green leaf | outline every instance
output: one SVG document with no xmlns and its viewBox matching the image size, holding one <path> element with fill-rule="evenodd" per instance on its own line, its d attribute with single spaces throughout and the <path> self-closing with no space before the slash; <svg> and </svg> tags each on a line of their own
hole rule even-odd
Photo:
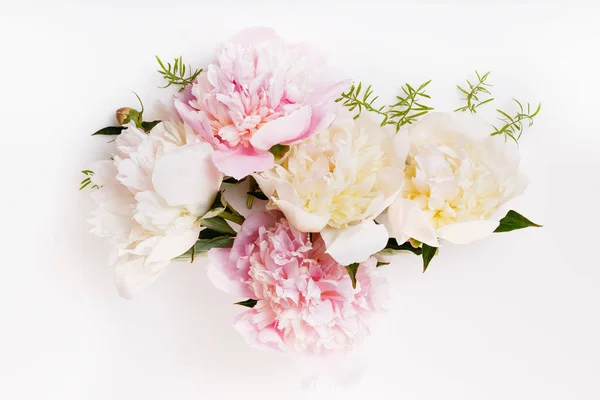
<svg viewBox="0 0 600 400">
<path fill-rule="evenodd" d="M 262 200 L 268 200 L 268 197 L 261 191 L 257 191 L 259 190 L 255 191 L 247 192 L 247 194 L 255 198 Z"/>
<path fill-rule="evenodd" d="M 92 134 L 92 136 L 95 135 L 117 135 L 121 134 L 122 130 L 126 129 L 125 127 L 121 126 L 110 126 L 99 130 Z"/>
<path fill-rule="evenodd" d="M 214 208 L 213 208 L 206 213 L 200 218 L 203 219 L 209 219 L 215 217 L 216 217 L 224 211 L 226 210 L 226 207 L 222 206 Z"/>
<path fill-rule="evenodd" d="M 143 121 L 141 124 L 142 129 L 147 132 L 150 132 L 158 123 L 163 122 L 159 120 L 155 120 L 153 121 Z"/>
<path fill-rule="evenodd" d="M 194 246 L 196 252 L 205 252 L 213 248 L 230 248 L 233 246 L 234 238 L 229 236 L 223 236 L 210 239 L 201 239 L 197 240 Z"/>
<path fill-rule="evenodd" d="M 358 270 L 359 264 L 360 263 L 353 263 L 344 267 L 347 271 L 349 275 L 352 282 L 352 286 L 355 290 L 356 288 L 356 274 Z"/>
<path fill-rule="evenodd" d="M 236 184 L 244 180 L 245 178 L 241 180 L 238 180 L 232 177 L 228 177 L 224 179 L 223 178 L 223 183 L 234 184 Z"/>
<path fill-rule="evenodd" d="M 399 251 L 408 251 L 413 253 L 420 256 L 422 252 L 421 248 L 418 248 L 411 245 L 410 242 L 406 242 L 401 245 L 398 245 L 396 239 L 390 238 L 384 250 L 379 253 L 389 254 L 393 254 Z"/>
<path fill-rule="evenodd" d="M 290 147 L 286 145 L 277 144 L 277 145 L 272 146 L 269 150 L 274 156 L 277 159 L 281 158 L 288 151 Z"/>
<path fill-rule="evenodd" d="M 242 301 L 234 303 L 234 304 L 244 306 L 249 308 L 253 308 L 257 303 L 258 301 L 254 299 L 249 299 Z"/>
<path fill-rule="evenodd" d="M 220 217 L 213 217 L 201 220 L 201 225 L 214 231 L 227 234 L 231 234 L 235 235 L 235 232 L 227 222 L 226 220 Z"/>
<path fill-rule="evenodd" d="M 536 224 L 526 218 L 515 211 L 510 210 L 505 217 L 501 219 L 499 225 L 494 232 L 498 233 L 511 231 L 525 228 L 530 227 L 541 227 L 541 225 Z"/>
<path fill-rule="evenodd" d="M 423 272 L 425 272 L 429 265 L 431 261 L 437 253 L 438 248 L 426 245 L 424 242 L 422 245 L 423 268 Z"/>
<path fill-rule="evenodd" d="M 378 261 L 376 265 L 376 267 L 385 266 L 389 265 L 390 263 L 391 262 L 386 262 Z"/>
</svg>

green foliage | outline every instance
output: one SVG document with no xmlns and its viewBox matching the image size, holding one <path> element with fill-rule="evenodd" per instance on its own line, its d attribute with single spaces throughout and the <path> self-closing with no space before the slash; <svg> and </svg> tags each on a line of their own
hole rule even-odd
<svg viewBox="0 0 600 400">
<path fill-rule="evenodd" d="M 423 271 L 424 273 L 427 269 L 431 261 L 437 253 L 438 252 L 438 248 L 427 245 L 424 242 L 422 245 Z"/>
<path fill-rule="evenodd" d="M 92 136 L 97 135 L 119 135 L 125 128 L 126 127 L 118 126 L 110 126 L 101 129 L 93 133 Z"/>
<path fill-rule="evenodd" d="M 478 81 L 475 85 L 468 80 L 466 81 L 469 87 L 469 91 L 457 85 L 458 90 L 462 92 L 466 97 L 463 99 L 468 103 L 463 107 L 456 109 L 455 112 L 463 112 L 468 110 L 472 113 L 477 113 L 477 108 L 494 100 L 492 97 L 484 100 L 480 100 L 479 96 L 486 95 L 492 95 L 487 88 L 493 86 L 485 82 L 489 75 L 490 71 L 482 75 L 475 71 Z"/>
<path fill-rule="evenodd" d="M 358 86 L 352 85 L 349 91 L 341 94 L 341 97 L 335 100 L 336 102 L 340 102 L 352 112 L 356 110 L 357 114 L 353 117 L 356 119 L 359 117 L 363 110 L 379 114 L 385 117 L 387 114 L 383 111 L 387 106 L 382 106 L 378 108 L 374 107 L 374 102 L 378 99 L 378 95 L 373 97 L 374 93 L 372 89 L 372 85 L 369 85 L 363 93 L 362 90 L 362 82 L 359 82 Z"/>
<path fill-rule="evenodd" d="M 511 209 L 500 221 L 499 225 L 494 232 L 498 233 L 511 231 L 525 228 L 530 227 L 541 227 L 541 225 L 536 224 L 526 218 L 515 211 Z"/>
<path fill-rule="evenodd" d="M 210 249 L 215 248 L 231 248 L 233 244 L 235 238 L 231 236 L 216 236 L 209 239 L 203 239 L 199 238 L 194 245 L 187 251 L 181 255 L 172 259 L 175 261 L 188 261 L 193 262 L 197 254 L 206 254 Z"/>
<path fill-rule="evenodd" d="M 192 84 L 200 73 L 204 70 L 198 69 L 192 72 L 191 66 L 186 67 L 182 60 L 182 57 L 175 58 L 173 64 L 169 63 L 165 66 L 162 60 L 157 56 L 155 56 L 160 68 L 158 71 L 167 82 L 167 84 L 161 88 L 166 88 L 172 85 L 181 86 L 179 92 L 183 91 L 186 86 Z M 186 72 L 189 72 L 189 76 L 186 77 Z"/>
<path fill-rule="evenodd" d="M 253 308 L 257 303 L 258 301 L 254 299 L 247 299 L 247 300 L 234 303 L 234 304 L 244 306 L 249 308 Z"/>
<path fill-rule="evenodd" d="M 80 189 L 78 190 L 82 190 L 91 184 L 91 178 L 94 174 L 94 172 L 90 170 L 82 170 L 84 171 L 80 171 L 86 176 L 80 183 Z M 94 189 L 100 188 L 96 185 L 93 185 L 92 188 Z"/>
<path fill-rule="evenodd" d="M 392 255 L 398 252 L 403 251 L 407 251 L 411 252 L 416 255 L 422 255 L 422 249 L 414 246 L 408 241 L 400 245 L 397 243 L 396 239 L 390 238 L 386 246 L 383 250 L 378 253 L 386 255 Z"/>
<path fill-rule="evenodd" d="M 347 271 L 350 277 L 352 283 L 352 287 L 356 290 L 356 282 L 357 284 L 356 278 L 356 274 L 358 270 L 359 264 L 360 263 L 353 263 L 344 267 Z"/>
<path fill-rule="evenodd" d="M 336 102 L 340 102 L 352 112 L 357 111 L 353 119 L 357 119 L 363 111 L 373 112 L 383 117 L 381 126 L 390 125 L 394 125 L 397 132 L 401 126 L 415 122 L 417 118 L 426 114 L 434 108 L 421 104 L 421 98 L 431 98 L 426 94 L 425 89 L 432 80 L 423 83 L 416 89 L 407 83 L 401 87 L 404 94 L 403 96 L 396 96 L 397 102 L 391 105 L 378 107 L 374 105 L 379 96 L 374 96 L 374 92 L 370 84 L 363 93 L 362 82 L 357 85 L 352 85 L 349 91 L 341 94 L 340 98 L 336 99 Z"/>
<path fill-rule="evenodd" d="M 425 98 L 430 99 L 430 96 L 425 93 L 425 88 L 430 84 L 431 80 L 422 83 L 416 90 L 407 83 L 401 88 L 405 96 L 396 96 L 398 102 L 388 107 L 387 115 L 381 125 L 388 123 L 396 126 L 396 131 L 399 131 L 400 127 L 406 124 L 411 124 L 416 121 L 417 118 L 422 116 L 433 110 L 433 108 L 420 103 L 420 98 Z"/>
<path fill-rule="evenodd" d="M 499 128 L 494 125 L 494 132 L 491 133 L 492 136 L 504 134 L 506 141 L 509 137 L 518 144 L 518 141 L 521 137 L 524 127 L 525 122 L 529 126 L 533 125 L 533 118 L 537 116 L 541 109 L 541 104 L 540 102 L 534 112 L 531 112 L 530 102 L 526 104 L 526 111 L 522 103 L 516 99 L 513 99 L 518 106 L 519 110 L 513 117 L 503 110 L 497 109 L 497 111 L 500 115 L 499 119 L 505 124 Z"/>
</svg>

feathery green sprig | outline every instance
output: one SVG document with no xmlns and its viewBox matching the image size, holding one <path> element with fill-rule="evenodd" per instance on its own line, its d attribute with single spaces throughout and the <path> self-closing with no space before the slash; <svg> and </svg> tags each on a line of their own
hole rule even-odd
<svg viewBox="0 0 600 400">
<path fill-rule="evenodd" d="M 481 75 L 476 71 L 475 71 L 478 81 L 474 86 L 468 79 L 466 81 L 469 87 L 468 91 L 457 84 L 458 90 L 462 92 L 466 97 L 463 99 L 468 103 L 463 107 L 457 108 L 454 112 L 463 112 L 468 110 L 472 113 L 477 113 L 477 108 L 494 100 L 494 98 L 489 98 L 484 100 L 480 100 L 479 97 L 486 94 L 491 96 L 491 92 L 487 88 L 493 86 L 485 82 L 491 71 Z"/>
<path fill-rule="evenodd" d="M 504 134 L 506 139 L 510 138 L 518 144 L 518 140 L 520 139 L 524 129 L 524 123 L 528 123 L 528 126 L 533 125 L 533 118 L 537 116 L 541 109 L 541 102 L 532 114 L 531 107 L 529 103 L 526 104 L 526 111 L 522 103 L 516 99 L 512 99 L 517 103 L 519 110 L 513 117 L 503 110 L 497 109 L 497 112 L 501 115 L 498 119 L 505 124 L 499 128 L 494 126 L 494 132 L 490 133 L 493 136 Z"/>
<path fill-rule="evenodd" d="M 396 126 L 396 131 L 399 131 L 400 127 L 406 124 L 411 124 L 416 121 L 417 118 L 424 115 L 433 110 L 433 108 L 420 103 L 420 98 L 425 98 L 430 99 L 429 95 L 425 93 L 425 88 L 432 82 L 429 80 L 420 85 L 416 90 L 408 83 L 401 87 L 406 97 L 396 96 L 398 102 L 390 106 L 382 123 L 382 124 L 391 124 Z"/>
<path fill-rule="evenodd" d="M 339 102 L 343 101 L 343 106 L 347 107 L 352 112 L 357 110 L 357 114 L 353 117 L 356 119 L 359 117 L 363 110 L 379 114 L 385 117 L 386 113 L 383 111 L 386 106 L 374 107 L 374 102 L 378 99 L 378 95 L 373 97 L 374 93 L 372 89 L 372 85 L 369 85 L 363 93 L 362 90 L 362 82 L 359 82 L 357 86 L 353 84 L 348 92 L 342 93 L 340 98 L 336 99 L 335 102 Z M 381 126 L 385 125 L 383 122 Z"/>
<path fill-rule="evenodd" d="M 193 83 L 199 74 L 204 70 L 198 69 L 193 72 L 191 66 L 186 67 L 182 60 L 182 57 L 175 58 L 173 64 L 169 63 L 166 66 L 158 56 L 155 56 L 157 61 L 161 67 L 158 71 L 168 83 L 161 88 L 166 88 L 172 85 L 177 85 L 182 87 L 178 91 L 183 91 L 186 86 Z M 190 75 L 186 78 L 186 72 L 190 70 Z"/>
<path fill-rule="evenodd" d="M 82 170 L 84 171 L 80 171 L 87 177 L 80 182 L 80 186 L 81 185 L 79 190 L 83 190 L 86 187 L 91 184 L 91 176 L 95 175 L 94 174 L 94 172 L 90 170 Z M 92 188 L 100 188 L 96 185 L 93 185 Z"/>
<path fill-rule="evenodd" d="M 334 101 L 340 102 L 352 112 L 356 110 L 357 114 L 353 118 L 357 119 L 363 111 L 373 112 L 383 117 L 381 126 L 390 125 L 394 125 L 397 132 L 402 125 L 414 123 L 417 118 L 434 109 L 421 103 L 421 98 L 431 98 L 425 93 L 425 89 L 432 80 L 428 80 L 415 89 L 408 83 L 401 87 L 405 96 L 396 96 L 397 103 L 387 106 L 375 107 L 375 102 L 379 97 L 375 96 L 371 85 L 367 86 L 366 91 L 362 91 L 363 86 L 361 81 L 358 85 L 352 85 L 349 91 L 342 93 L 340 97 Z"/>
</svg>

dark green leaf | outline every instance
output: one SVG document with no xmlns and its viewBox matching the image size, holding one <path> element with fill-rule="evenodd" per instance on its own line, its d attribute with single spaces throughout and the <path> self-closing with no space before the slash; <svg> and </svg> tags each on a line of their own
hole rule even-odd
<svg viewBox="0 0 600 400">
<path fill-rule="evenodd" d="M 250 192 L 247 192 L 247 194 L 258 199 L 263 200 L 268 200 L 268 197 L 261 191 L 254 191 Z"/>
<path fill-rule="evenodd" d="M 141 124 L 142 129 L 147 132 L 150 132 L 157 124 L 161 122 L 160 120 L 155 120 L 153 121 L 143 121 Z"/>
<path fill-rule="evenodd" d="M 358 270 L 359 264 L 360 263 L 353 263 L 344 267 L 347 271 L 349 275 L 352 282 L 352 287 L 356 289 L 356 274 Z"/>
<path fill-rule="evenodd" d="M 231 234 L 235 234 L 235 232 L 227 222 L 226 220 L 220 217 L 212 217 L 214 218 L 209 218 L 201 220 L 201 225 L 214 231 L 222 233 Z"/>
<path fill-rule="evenodd" d="M 421 255 L 422 251 L 421 248 L 417 248 L 412 246 L 410 242 L 406 242 L 401 245 L 398 245 L 396 240 L 392 238 L 390 238 L 385 248 L 386 250 L 401 251 L 408 251 L 413 253 L 417 255 Z"/>
<path fill-rule="evenodd" d="M 247 300 L 234 303 L 234 304 L 244 306 L 249 308 L 253 308 L 257 303 L 258 301 L 254 299 L 247 299 Z"/>
<path fill-rule="evenodd" d="M 195 245 L 194 245 L 196 253 L 205 252 L 213 248 L 230 248 L 233 246 L 234 238 L 229 236 L 223 236 L 219 237 L 216 237 L 212 239 L 201 239 L 197 240 Z"/>
<path fill-rule="evenodd" d="M 126 127 L 118 126 L 110 126 L 99 130 L 92 134 L 92 136 L 95 135 L 119 135 L 125 128 Z"/>
<path fill-rule="evenodd" d="M 280 158 L 289 150 L 289 146 L 285 145 L 278 144 L 273 146 L 272 146 L 269 151 L 274 155 L 276 159 Z"/>
<path fill-rule="evenodd" d="M 423 272 L 425 272 L 428 267 L 429 264 L 434 257 L 437 253 L 438 248 L 426 245 L 424 242 L 422 245 L 423 268 Z"/>
<path fill-rule="evenodd" d="M 518 213 L 512 210 L 510 210 L 505 217 L 501 219 L 499 225 L 494 232 L 498 233 L 511 231 L 525 228 L 530 227 L 541 227 L 541 225 L 536 224 L 526 218 Z"/>
</svg>

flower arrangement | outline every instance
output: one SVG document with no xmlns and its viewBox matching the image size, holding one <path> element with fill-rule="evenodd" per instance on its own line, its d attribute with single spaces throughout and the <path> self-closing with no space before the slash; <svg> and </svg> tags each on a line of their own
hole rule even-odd
<svg viewBox="0 0 600 400">
<path fill-rule="evenodd" d="M 430 80 L 420 85 L 403 84 L 394 104 L 380 106 L 371 86 L 351 83 L 308 46 L 286 43 L 269 28 L 253 28 L 241 32 L 219 48 L 214 61 L 204 70 L 192 70 L 180 57 L 167 64 L 157 57 L 165 87 L 180 86 L 163 120 L 144 121 L 144 109 L 121 108 L 116 111 L 117 125 L 101 129 L 93 135 L 114 135 L 114 151 L 110 160 L 98 161 L 85 175 L 81 188 L 89 188 L 95 206 L 91 213 L 92 232 L 114 242 L 111 263 L 114 267 L 118 292 L 129 298 L 154 281 L 172 261 L 193 261 L 200 256 L 208 256 L 208 278 L 220 289 L 240 300 L 236 304 L 247 308 L 233 324 L 251 346 L 293 354 L 327 354 L 352 350 L 368 333 L 370 316 L 386 308 L 387 283 L 380 273 L 381 256 L 407 251 L 422 257 L 424 271 L 443 245 L 469 243 L 495 233 L 538 226 L 507 206 L 511 199 L 523 193 L 528 183 L 519 171 L 518 141 L 527 125 L 531 125 L 541 109 L 515 100 L 516 112 L 498 110 L 500 124 L 493 126 L 477 115 L 480 108 L 492 102 L 487 72 L 458 90 L 464 97 L 465 105 L 451 112 L 435 112 L 427 103 Z M 225 199 L 238 188 L 243 187 L 246 210 L 240 210 Z"/>
</svg>

